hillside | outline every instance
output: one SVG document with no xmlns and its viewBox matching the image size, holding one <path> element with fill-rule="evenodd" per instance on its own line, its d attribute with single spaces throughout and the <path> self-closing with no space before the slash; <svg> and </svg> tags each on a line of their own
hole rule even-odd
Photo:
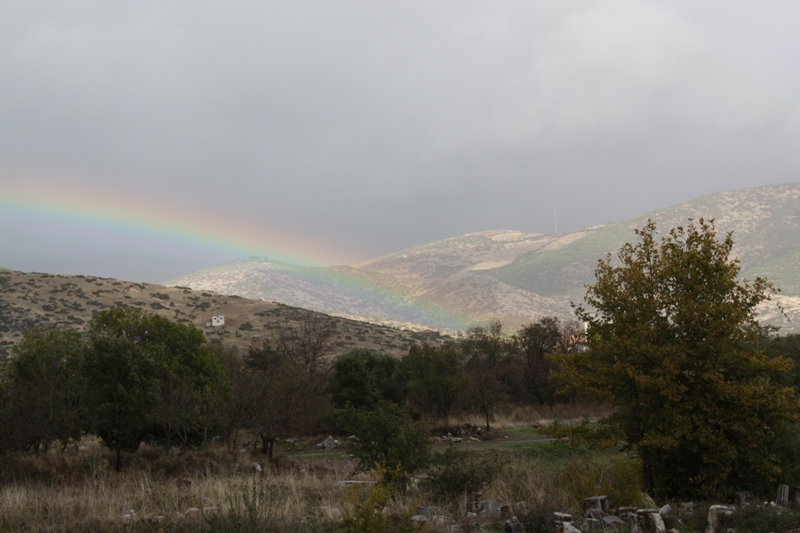
<svg viewBox="0 0 800 533">
<path fill-rule="evenodd" d="M 11 347 L 19 340 L 26 329 L 35 326 L 54 327 L 69 327 L 83 331 L 95 314 L 111 307 L 135 307 L 162 315 L 172 320 L 191 323 L 202 329 L 208 338 L 245 350 L 254 342 L 259 342 L 290 323 L 305 320 L 317 320 L 335 329 L 332 339 L 334 354 L 343 353 L 356 346 L 372 348 L 397 355 L 406 354 L 410 345 L 422 342 L 439 342 L 443 338 L 433 333 L 408 331 L 329 316 L 280 304 L 176 287 L 128 282 L 103 278 L 0 271 L 0 359 L 7 356 Z M 225 325 L 219 328 L 207 325 L 214 315 L 225 315 Z"/>
<path fill-rule="evenodd" d="M 732 231 L 745 280 L 764 275 L 783 290 L 777 299 L 795 320 L 787 323 L 773 303 L 763 307 L 763 319 L 788 331 L 800 331 L 800 193 L 800 182 L 780 185 L 718 193 L 626 220 L 559 235 L 546 235 L 510 230 L 490 231 L 460 236 L 414 247 L 351 267 L 321 268 L 301 268 L 260 259 L 232 261 L 167 283 L 281 302 L 341 316 L 389 324 L 414 323 L 440 328 L 460 328 L 499 319 L 511 328 L 549 314 L 572 320 L 570 302 L 582 299 L 585 284 L 591 282 L 596 261 L 634 238 L 633 230 L 651 217 L 663 229 L 686 223 L 689 217 L 715 218 L 719 232 Z"/>
</svg>

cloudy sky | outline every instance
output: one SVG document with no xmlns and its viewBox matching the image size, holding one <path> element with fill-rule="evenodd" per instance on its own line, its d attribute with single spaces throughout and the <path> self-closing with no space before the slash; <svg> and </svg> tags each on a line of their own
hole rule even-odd
<svg viewBox="0 0 800 533">
<path fill-rule="evenodd" d="M 446 237 L 491 229 L 513 229 L 546 233 L 563 232 L 626 218 L 718 191 L 800 180 L 800 31 L 800 4 L 794 0 L 762 2 L 605 0 L 443 1 L 130 1 L 33 1 L 0 3 L 0 265 L 26 271 L 93 274 L 156 283 L 248 253 L 313 264 L 352 263 Z M 225 238 L 248 237 L 226 249 Z"/>
</svg>

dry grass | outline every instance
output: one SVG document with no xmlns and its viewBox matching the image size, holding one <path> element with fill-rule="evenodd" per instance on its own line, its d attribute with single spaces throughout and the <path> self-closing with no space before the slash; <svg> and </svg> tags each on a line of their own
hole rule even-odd
<svg viewBox="0 0 800 533">
<path fill-rule="evenodd" d="M 345 459 L 282 459 L 275 465 L 268 465 L 262 455 L 250 449 L 233 451 L 217 447 L 183 454 L 167 454 L 157 448 L 144 446 L 137 455 L 127 458 L 124 472 L 114 473 L 110 453 L 93 440 L 85 440 L 62 453 L 55 451 L 46 454 L 0 456 L 0 531 L 51 531 L 55 532 L 124 531 L 237 531 L 264 530 L 287 531 L 334 531 L 337 523 L 313 509 L 328 508 L 351 509 L 370 495 L 365 491 L 355 501 L 351 492 L 335 488 L 336 481 L 352 478 L 353 462 Z M 501 505 L 524 502 L 546 522 L 552 511 L 577 512 L 584 497 L 606 493 L 620 506 L 639 496 L 638 464 L 621 455 L 598 457 L 578 457 L 546 463 L 520 451 L 485 450 L 479 453 L 496 456 L 505 466 L 500 475 L 483 490 L 483 499 L 496 499 Z M 420 505 L 436 505 L 439 513 L 462 521 L 467 511 L 467 496 L 439 502 L 423 483 L 422 489 L 394 495 L 386 507 L 385 515 L 396 522 L 407 518 Z M 248 515 L 247 502 L 254 503 L 258 528 L 230 527 L 231 522 Z M 485 526 L 498 525 L 498 517 L 482 517 Z M 189 508 L 208 509 L 193 516 L 182 516 Z M 256 461 L 264 468 L 260 474 L 250 467 Z M 124 518 L 129 509 L 135 511 L 135 518 Z"/>
<path fill-rule="evenodd" d="M 272 510 L 281 522 L 298 522 L 308 511 L 310 505 L 334 505 L 340 496 L 334 488 L 335 481 L 347 478 L 353 467 L 348 461 L 317 460 L 268 466 L 260 454 L 248 452 L 240 453 L 219 449 L 188 453 L 181 456 L 163 454 L 152 448 L 146 448 L 129 460 L 123 473 L 113 472 L 109 455 L 90 441 L 77 452 L 72 448 L 62 455 L 56 452 L 38 455 L 7 456 L 2 458 L 0 498 L 0 531 L 115 531 L 125 529 L 157 530 L 154 517 L 166 517 L 157 527 L 173 530 L 197 530 L 198 522 L 178 516 L 191 508 L 216 508 L 212 512 L 225 511 L 231 501 L 231 495 L 239 493 L 255 481 L 270 493 Z M 250 466 L 255 460 L 265 468 L 262 473 L 255 472 Z M 136 520 L 122 519 L 129 510 L 135 511 Z"/>
</svg>

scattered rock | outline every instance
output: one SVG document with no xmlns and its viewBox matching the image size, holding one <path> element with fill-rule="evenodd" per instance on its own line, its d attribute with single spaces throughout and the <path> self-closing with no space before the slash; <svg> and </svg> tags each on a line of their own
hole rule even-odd
<svg viewBox="0 0 800 533">
<path fill-rule="evenodd" d="M 612 515 L 609 515 L 602 518 L 603 524 L 608 527 L 621 527 L 625 525 L 625 521 L 616 516 Z"/>
<path fill-rule="evenodd" d="M 376 482 L 372 481 L 352 480 L 343 480 L 341 481 L 337 481 L 334 485 L 336 489 L 345 489 L 349 488 L 353 486 L 360 486 L 369 487 L 374 486 Z"/>
<path fill-rule="evenodd" d="M 608 514 L 609 512 L 608 497 L 604 495 L 600 496 L 597 496 L 584 499 L 584 511 L 588 517 L 591 510 L 599 511 L 604 514 Z"/>
<path fill-rule="evenodd" d="M 323 448 L 327 450 L 332 449 L 335 447 L 335 443 L 336 443 L 335 439 L 331 436 L 328 436 L 322 441 L 316 445 L 319 448 Z"/>
<path fill-rule="evenodd" d="M 250 469 L 255 472 L 260 473 L 261 473 L 263 469 L 262 469 L 261 465 L 257 462 L 252 462 L 250 465 Z"/>
<path fill-rule="evenodd" d="M 656 509 L 649 508 L 647 509 L 640 509 L 636 511 L 636 514 L 638 529 L 641 533 L 666 533 L 666 528 L 661 516 Z"/>
<path fill-rule="evenodd" d="M 777 505 L 784 507 L 788 505 L 789 499 L 789 485 L 783 484 L 778 486 L 777 492 L 777 496 L 776 501 Z"/>
<path fill-rule="evenodd" d="M 668 515 L 672 513 L 672 508 L 668 503 L 660 508 L 658 512 L 662 517 Z"/>
<path fill-rule="evenodd" d="M 523 524 L 518 520 L 516 516 L 512 516 L 508 518 L 504 524 L 504 531 L 510 533 L 517 533 L 523 531 Z"/>
<path fill-rule="evenodd" d="M 415 515 L 417 515 L 432 516 L 437 514 L 437 510 L 433 507 L 423 506 L 419 506 L 416 510 Z"/>
<path fill-rule="evenodd" d="M 183 513 L 184 517 L 188 520 L 199 520 L 201 513 L 200 509 L 195 507 L 193 507 L 188 509 Z"/>
<path fill-rule="evenodd" d="M 478 507 L 478 514 L 483 515 L 500 515 L 500 507 L 496 500 L 491 499 L 479 502 Z"/>
<path fill-rule="evenodd" d="M 343 519 L 343 515 L 341 509 L 337 507 L 320 506 L 315 509 L 320 515 L 329 521 L 334 522 L 338 522 Z"/>
<path fill-rule="evenodd" d="M 149 522 L 153 524 L 157 524 L 162 522 L 166 520 L 166 516 L 161 515 L 157 515 L 155 516 L 151 516 L 148 520 Z"/>
<path fill-rule="evenodd" d="M 596 531 L 603 530 L 603 522 L 601 518 L 585 518 L 582 522 L 584 532 L 585 531 Z"/>
<path fill-rule="evenodd" d="M 433 527 L 441 528 L 450 527 L 456 524 L 456 521 L 451 518 L 445 516 L 437 515 L 431 518 L 430 521 Z"/>
<path fill-rule="evenodd" d="M 735 510 L 731 507 L 720 505 L 713 505 L 709 507 L 708 514 L 708 527 L 705 533 L 726 533 L 729 519 Z"/>
</svg>

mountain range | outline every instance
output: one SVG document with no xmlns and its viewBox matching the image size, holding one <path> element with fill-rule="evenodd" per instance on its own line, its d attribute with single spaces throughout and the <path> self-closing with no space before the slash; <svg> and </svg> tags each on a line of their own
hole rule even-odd
<svg viewBox="0 0 800 533">
<path fill-rule="evenodd" d="M 282 303 L 334 315 L 395 326 L 433 327 L 443 330 L 457 330 L 499 319 L 509 330 L 547 315 L 573 321 L 570 303 L 582 300 L 586 284 L 592 283 L 597 260 L 617 251 L 624 243 L 635 240 L 634 230 L 651 218 L 665 235 L 672 226 L 683 225 L 691 218 L 713 219 L 720 235 L 732 231 L 735 246 L 733 252 L 741 262 L 742 278 L 766 277 L 783 291 L 760 309 L 762 321 L 781 327 L 782 332 L 800 331 L 800 182 L 717 193 L 625 220 L 562 234 L 542 234 L 511 230 L 495 230 L 464 235 L 413 247 L 356 265 L 318 268 L 296 266 L 254 257 L 228 262 L 167 282 L 172 285 Z M 786 319 L 776 304 L 780 303 L 790 320 Z"/>
</svg>

